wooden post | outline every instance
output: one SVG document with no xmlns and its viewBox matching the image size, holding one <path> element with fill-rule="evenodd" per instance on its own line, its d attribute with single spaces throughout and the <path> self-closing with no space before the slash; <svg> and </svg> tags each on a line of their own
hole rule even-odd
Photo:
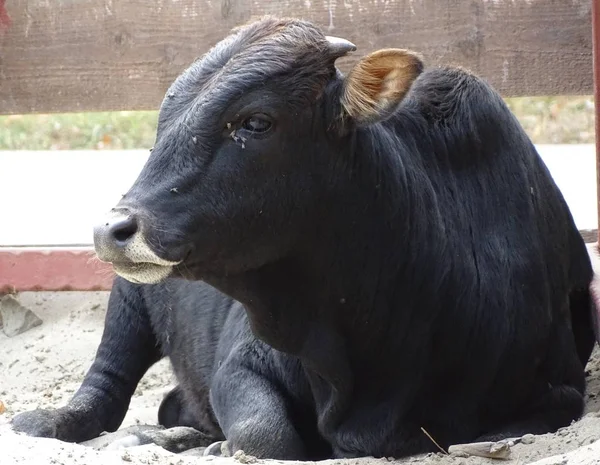
<svg viewBox="0 0 600 465">
<path fill-rule="evenodd" d="M 600 0 L 592 0 L 592 30 L 594 81 L 595 126 L 596 154 L 597 193 L 598 211 L 598 241 L 600 244 Z"/>
</svg>

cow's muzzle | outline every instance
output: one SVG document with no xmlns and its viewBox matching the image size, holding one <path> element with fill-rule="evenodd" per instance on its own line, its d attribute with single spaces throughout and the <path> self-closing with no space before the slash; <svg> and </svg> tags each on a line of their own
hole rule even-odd
<svg viewBox="0 0 600 465">
<path fill-rule="evenodd" d="M 111 211 L 104 220 L 94 228 L 94 243 L 96 254 L 101 261 L 111 263 L 116 273 L 129 281 L 136 283 L 157 283 L 168 277 L 179 262 L 162 259 L 150 247 L 144 237 L 139 217 L 133 212 L 126 208 L 118 208 Z"/>
</svg>

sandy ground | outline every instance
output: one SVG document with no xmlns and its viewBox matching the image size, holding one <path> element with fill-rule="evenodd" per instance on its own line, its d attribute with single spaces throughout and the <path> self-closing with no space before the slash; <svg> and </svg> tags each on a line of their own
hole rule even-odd
<svg viewBox="0 0 600 465">
<path fill-rule="evenodd" d="M 116 450 L 103 450 L 46 439 L 31 438 L 13 433 L 7 425 L 14 414 L 37 408 L 50 408 L 64 405 L 80 384 L 92 361 L 101 336 L 108 293 L 25 293 L 19 296 L 19 301 L 31 309 L 43 320 L 43 324 L 13 338 L 8 338 L 0 330 L 0 398 L 7 411 L 0 415 L 0 465 L 50 464 L 63 465 L 154 464 L 183 465 L 208 461 L 219 463 L 254 463 L 253 458 L 242 455 L 231 459 L 193 457 L 173 454 L 153 445 Z M 588 395 L 586 413 L 583 419 L 553 435 L 528 437 L 512 448 L 511 458 L 502 463 L 524 465 L 555 455 L 573 453 L 542 461 L 538 465 L 600 464 L 600 351 L 596 350 L 588 366 Z M 174 380 L 168 364 L 164 359 L 149 371 L 139 385 L 122 428 L 138 424 L 156 424 L 158 406 L 163 396 L 172 388 Z M 497 462 L 486 458 L 445 455 L 441 453 L 409 458 L 398 462 L 446 465 L 481 465 Z M 387 463 L 387 460 L 376 460 L 368 459 L 327 462 L 349 465 Z"/>
</svg>

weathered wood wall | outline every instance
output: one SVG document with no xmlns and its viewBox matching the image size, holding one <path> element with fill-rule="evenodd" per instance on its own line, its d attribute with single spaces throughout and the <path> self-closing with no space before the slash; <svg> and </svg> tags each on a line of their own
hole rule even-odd
<svg viewBox="0 0 600 465">
<path fill-rule="evenodd" d="M 13 22 L 8 31 L 0 36 L 0 114 L 14 113 L 157 109 L 168 85 L 192 60 L 209 49 L 234 26 L 264 14 L 296 16 L 314 21 L 330 34 L 344 37 L 357 43 L 359 51 L 339 63 L 345 71 L 358 56 L 378 48 L 393 46 L 407 47 L 422 52 L 429 63 L 460 64 L 487 78 L 504 96 L 592 93 L 592 75 L 591 0 L 121 0 L 8 0 L 7 7 Z"/>
</svg>

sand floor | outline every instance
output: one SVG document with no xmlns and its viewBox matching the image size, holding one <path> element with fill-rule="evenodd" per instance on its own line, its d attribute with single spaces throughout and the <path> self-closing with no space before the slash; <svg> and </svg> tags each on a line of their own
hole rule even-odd
<svg viewBox="0 0 600 465">
<path fill-rule="evenodd" d="M 80 384 L 94 357 L 102 332 L 108 293 L 63 292 L 59 293 L 24 293 L 17 297 L 21 303 L 30 308 L 43 320 L 43 324 L 15 337 L 8 338 L 0 330 L 0 400 L 7 410 L 0 416 L 0 465 L 49 464 L 61 465 L 157 464 L 174 465 L 197 464 L 201 462 L 254 463 L 254 459 L 243 455 L 233 458 L 203 458 L 172 454 L 157 446 L 149 445 L 117 450 L 99 450 L 89 447 L 47 439 L 31 438 L 13 433 L 8 424 L 14 414 L 37 408 L 50 408 L 64 405 Z M 511 458 L 500 463 L 526 465 L 551 456 L 559 456 L 539 463 L 544 465 L 600 463 L 600 351 L 596 350 L 588 366 L 588 395 L 586 413 L 583 419 L 555 434 L 532 437 L 512 447 Z M 149 371 L 138 386 L 122 428 L 139 424 L 156 424 L 158 407 L 162 398 L 175 384 L 167 361 L 163 360 Z M 479 465 L 500 462 L 487 458 L 444 455 L 440 453 L 408 458 L 397 462 L 445 465 Z M 352 464 L 382 462 L 388 461 L 365 458 L 360 460 L 332 461 L 324 462 Z M 573 455 L 561 455 L 573 451 Z"/>
</svg>

